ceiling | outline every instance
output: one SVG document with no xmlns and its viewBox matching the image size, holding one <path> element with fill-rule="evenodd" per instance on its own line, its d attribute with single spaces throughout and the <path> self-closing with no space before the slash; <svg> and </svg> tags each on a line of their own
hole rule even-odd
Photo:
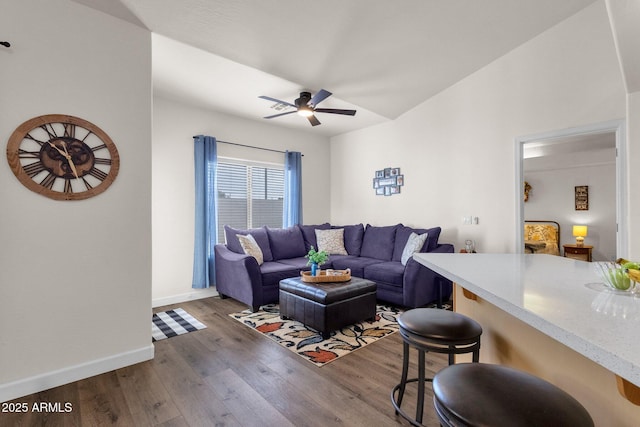
<svg viewBox="0 0 640 427">
<path fill-rule="evenodd" d="M 294 114 L 271 120 L 271 123 L 328 136 L 335 135 L 394 119 L 585 7 L 596 0 L 404 0 L 400 2 L 388 0 L 180 0 L 73 0 L 153 31 L 153 68 L 154 90 L 156 94 L 206 108 L 256 120 L 275 113 L 270 102 L 257 98 L 265 95 L 291 102 L 305 89 L 313 93 L 322 88 L 334 93 L 320 107 L 358 109 L 355 117 L 317 114 L 322 126 L 311 127 L 305 119 Z"/>
</svg>

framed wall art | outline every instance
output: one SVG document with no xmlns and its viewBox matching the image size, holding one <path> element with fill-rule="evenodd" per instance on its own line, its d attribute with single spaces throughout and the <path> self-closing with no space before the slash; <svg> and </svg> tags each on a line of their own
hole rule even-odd
<svg viewBox="0 0 640 427">
<path fill-rule="evenodd" d="M 588 190 L 588 186 L 575 186 L 575 210 L 589 210 Z"/>
<path fill-rule="evenodd" d="M 376 195 L 390 196 L 396 194 L 400 194 L 401 188 L 404 184 L 404 175 L 402 175 L 399 167 L 389 167 L 375 171 L 375 176 L 373 179 L 373 186 Z"/>
</svg>

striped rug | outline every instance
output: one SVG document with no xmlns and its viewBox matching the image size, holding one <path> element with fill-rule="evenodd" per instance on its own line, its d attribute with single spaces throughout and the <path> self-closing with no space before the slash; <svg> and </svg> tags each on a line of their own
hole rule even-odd
<svg viewBox="0 0 640 427">
<path fill-rule="evenodd" d="M 152 342 L 160 340 L 206 328 L 206 326 L 180 308 L 176 308 L 176 309 L 155 313 L 152 318 Z"/>
</svg>

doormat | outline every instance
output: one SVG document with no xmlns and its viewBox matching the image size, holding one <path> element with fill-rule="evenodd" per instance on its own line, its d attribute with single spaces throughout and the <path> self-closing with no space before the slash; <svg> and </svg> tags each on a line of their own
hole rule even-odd
<svg viewBox="0 0 640 427">
<path fill-rule="evenodd" d="M 319 367 L 323 366 L 341 357 L 398 331 L 397 317 L 402 313 L 401 309 L 385 305 L 378 305 L 375 321 L 363 321 L 336 331 L 331 332 L 330 339 L 324 340 L 319 332 L 304 325 L 300 322 L 291 319 L 283 320 L 280 316 L 278 303 L 263 306 L 258 312 L 253 313 L 249 310 L 230 314 L 231 317 L 266 336 Z"/>
<path fill-rule="evenodd" d="M 206 326 L 180 308 L 176 308 L 176 309 L 155 313 L 152 318 L 152 342 L 184 334 L 206 328 Z"/>
</svg>

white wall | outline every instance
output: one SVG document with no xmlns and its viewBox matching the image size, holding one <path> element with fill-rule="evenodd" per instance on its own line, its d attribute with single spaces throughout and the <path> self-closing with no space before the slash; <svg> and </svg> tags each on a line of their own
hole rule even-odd
<svg viewBox="0 0 640 427">
<path fill-rule="evenodd" d="M 532 187 L 528 202 L 524 203 L 525 220 L 554 220 L 560 224 L 560 245 L 576 243 L 572 233 L 572 225 L 579 224 L 588 226 L 588 235 L 585 239 L 585 245 L 593 245 L 593 259 L 597 261 L 611 261 L 616 259 L 616 178 L 615 149 L 605 149 L 574 154 L 556 155 L 552 157 L 529 158 L 524 161 L 524 178 Z M 575 211 L 575 186 L 588 185 L 589 197 L 589 209 L 584 211 Z"/>
<path fill-rule="evenodd" d="M 6 160 L 0 161 L 0 240 L 2 244 L 0 265 L 0 402 L 151 358 L 153 354 L 150 332 L 151 306 L 151 157 L 151 49 L 149 32 L 68 0 L 3 1 L 0 22 L 3 40 L 11 41 L 13 47 L 0 50 L 0 139 L 5 143 L 16 127 L 28 119 L 45 114 L 71 114 L 88 120 L 107 132 L 118 148 L 121 159 L 119 176 L 105 193 L 83 201 L 54 201 L 27 190 L 12 173 Z"/>
<path fill-rule="evenodd" d="M 269 124 L 191 107 L 176 101 L 154 96 L 153 150 L 153 307 L 211 295 L 213 290 L 197 290 L 192 288 L 194 225 L 194 181 L 193 136 L 201 134 L 214 136 L 220 140 L 283 151 L 299 151 L 303 153 L 303 221 L 307 224 L 327 222 L 330 214 L 329 159 L 330 144 L 328 138 L 288 129 Z M 284 164 L 284 154 L 223 144 L 218 144 L 218 156 Z"/>
<path fill-rule="evenodd" d="M 484 252 L 515 252 L 516 222 L 515 137 L 625 118 L 625 93 L 605 6 L 599 1 L 432 98 L 392 122 L 332 138 L 331 162 L 333 167 L 331 221 L 336 222 L 367 221 L 376 224 L 402 223 L 428 227 L 438 225 L 443 227 L 441 241 L 453 243 L 458 250 L 467 238 L 475 239 L 478 250 Z M 374 171 L 388 166 L 401 168 L 406 180 L 401 194 L 388 197 L 374 195 L 371 185 Z M 464 215 L 479 216 L 479 225 L 461 225 Z"/>
</svg>

